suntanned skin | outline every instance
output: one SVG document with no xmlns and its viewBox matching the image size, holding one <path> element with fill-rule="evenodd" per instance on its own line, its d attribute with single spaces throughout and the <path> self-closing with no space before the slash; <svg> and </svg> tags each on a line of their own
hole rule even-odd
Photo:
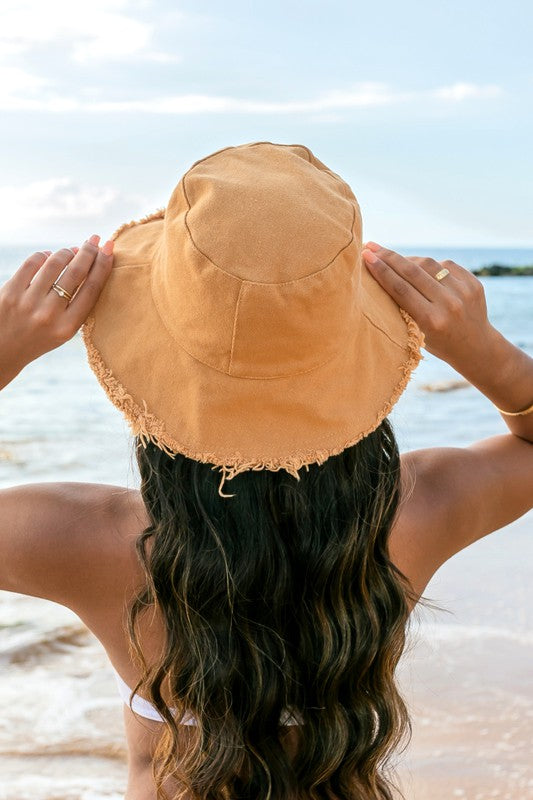
<svg viewBox="0 0 533 800">
<path fill-rule="evenodd" d="M 70 482 L 31 484 L 0 490 L 0 589 L 52 600 L 72 609 L 98 638 L 118 672 L 132 688 L 140 677 L 131 661 L 124 626 L 127 606 L 145 579 L 134 548 L 137 537 L 149 522 L 140 493 L 124 487 Z M 504 417 L 511 433 L 488 438 L 465 448 L 431 448 L 405 453 L 401 459 L 401 501 L 389 538 L 389 554 L 419 596 L 437 569 L 458 551 L 525 514 L 533 505 L 533 414 L 520 417 Z M 481 297 L 465 289 L 470 280 L 460 266 L 445 262 L 458 286 L 450 281 L 447 295 L 439 295 L 442 286 L 423 282 L 443 265 L 430 259 L 404 258 L 369 242 L 377 260 L 371 270 L 377 281 L 414 317 L 426 334 L 426 349 L 447 360 L 499 407 L 521 409 L 533 402 L 533 361 L 483 322 Z M 71 337 L 94 303 L 111 267 L 109 259 L 85 245 L 76 264 L 79 277 L 91 277 L 89 293 L 78 292 L 78 312 L 66 321 L 64 300 L 47 294 L 47 314 L 42 314 L 43 301 L 36 288 L 32 301 L 23 285 L 46 264 L 48 278 L 39 272 L 42 286 L 56 278 L 73 255 L 61 250 L 55 265 L 38 259 L 22 266 L 8 292 L 0 291 L 0 387 L 5 385 L 41 352 L 26 350 L 37 345 L 45 352 Z M 138 718 L 124 705 L 125 728 L 129 750 L 129 779 L 125 800 L 156 800 L 150 760 L 163 724 Z M 154 616 L 142 624 L 142 645 L 147 657 L 163 647 L 162 622 Z M 424 318 L 423 291 L 435 294 L 430 318 Z M 286 747 L 291 749 L 296 745 L 297 729 L 287 728 Z M 49 340 L 34 338 L 45 327 Z M 182 725 L 183 744 L 192 730 Z M 26 304 L 24 321 L 19 313 L 22 299 Z M 449 297 L 463 298 L 462 310 Z M 61 282 L 69 292 L 73 289 L 62 276 Z M 1 348 L 11 338 L 12 346 Z"/>
<path fill-rule="evenodd" d="M 102 643 L 114 667 L 132 688 L 140 676 L 130 660 L 124 625 L 124 607 L 144 578 L 135 550 L 135 539 L 149 523 L 140 492 L 116 486 L 78 483 L 41 483 L 0 490 L 0 540 L 3 554 L 0 563 L 0 588 L 49 599 L 73 609 Z M 420 596 L 437 568 L 459 550 L 522 515 L 533 506 L 533 445 L 510 434 L 488 438 L 468 448 L 437 448 L 411 452 L 402 456 L 405 490 L 397 521 L 390 532 L 390 555 Z M 137 717 L 124 705 L 124 721 L 129 750 L 129 781 L 126 800 L 155 800 L 151 771 L 151 758 L 162 724 Z M 144 625 L 142 642 L 148 656 L 163 645 L 161 622 L 156 616 L 151 629 Z M 288 729 L 290 747 L 296 731 Z M 184 738 L 191 732 L 183 725 Z"/>
</svg>

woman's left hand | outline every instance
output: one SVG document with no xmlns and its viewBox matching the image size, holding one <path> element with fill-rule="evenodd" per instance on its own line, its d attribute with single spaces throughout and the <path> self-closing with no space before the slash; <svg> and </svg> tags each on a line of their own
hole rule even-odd
<svg viewBox="0 0 533 800">
<path fill-rule="evenodd" d="M 88 240 L 76 251 L 65 248 L 52 253 L 37 252 L 28 257 L 15 273 L 0 289 L 0 388 L 4 387 L 29 363 L 45 353 L 56 348 L 74 336 L 93 308 L 111 271 L 113 259 L 112 242 L 98 248 L 99 237 L 91 237 L 96 244 Z M 60 295 L 52 286 L 57 281 L 60 287 L 71 295 L 72 299 Z"/>
</svg>

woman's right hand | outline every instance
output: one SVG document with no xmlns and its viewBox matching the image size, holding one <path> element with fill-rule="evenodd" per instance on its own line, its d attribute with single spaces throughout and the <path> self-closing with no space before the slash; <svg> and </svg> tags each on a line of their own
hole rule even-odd
<svg viewBox="0 0 533 800">
<path fill-rule="evenodd" d="M 490 341 L 500 336 L 488 319 L 483 285 L 470 271 L 449 260 L 439 262 L 431 258 L 411 256 L 406 257 L 372 242 L 366 242 L 362 254 L 370 273 L 401 307 L 411 315 L 425 336 L 425 350 L 446 361 L 461 373 L 468 373 L 470 364 L 481 356 L 485 358 L 490 350 Z M 450 273 L 440 280 L 435 280 L 435 275 L 444 268 L 448 269 Z"/>
</svg>

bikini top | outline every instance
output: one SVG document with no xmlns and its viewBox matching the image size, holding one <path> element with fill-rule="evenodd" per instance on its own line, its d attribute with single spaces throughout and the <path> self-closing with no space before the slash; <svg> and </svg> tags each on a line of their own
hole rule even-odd
<svg viewBox="0 0 533 800">
<path fill-rule="evenodd" d="M 163 722 L 164 720 L 152 703 L 138 695 L 134 694 L 130 704 L 131 690 L 116 670 L 112 667 L 119 693 L 125 704 L 142 717 L 156 721 Z M 290 714 L 285 710 L 282 714 L 280 720 L 280 725 L 297 725 L 303 723 L 299 715 L 294 716 Z M 187 725 L 196 725 L 197 722 L 193 714 L 187 713 L 181 719 L 178 724 Z M 175 714 L 175 709 L 171 709 L 171 713 Z"/>
</svg>

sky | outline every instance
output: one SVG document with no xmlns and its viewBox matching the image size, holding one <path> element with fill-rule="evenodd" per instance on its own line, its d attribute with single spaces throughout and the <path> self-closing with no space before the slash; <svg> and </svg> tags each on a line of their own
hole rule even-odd
<svg viewBox="0 0 533 800">
<path fill-rule="evenodd" d="M 138 219 L 166 205 L 181 176 L 197 160 L 223 147 L 257 141 L 304 144 L 351 185 L 362 209 L 363 237 L 390 246 L 533 246 L 533 4 L 526 0 L 449 0 L 445 3 L 409 0 L 296 2 L 120 0 L 2 0 L 0 36 L 0 243 L 53 248 L 80 244 L 94 232 L 106 239 L 123 222 Z"/>
</svg>

